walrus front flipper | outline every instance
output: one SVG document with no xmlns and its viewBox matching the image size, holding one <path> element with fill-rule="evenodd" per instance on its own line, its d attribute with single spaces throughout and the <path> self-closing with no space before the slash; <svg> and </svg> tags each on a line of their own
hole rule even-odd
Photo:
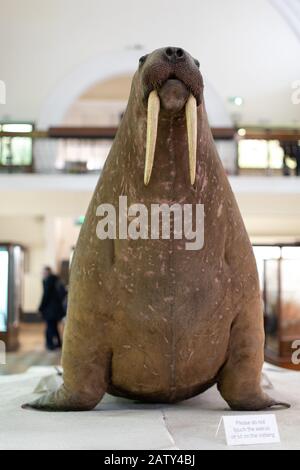
<svg viewBox="0 0 300 470">
<path fill-rule="evenodd" d="M 31 403 L 22 406 L 23 409 L 33 409 L 47 411 L 87 411 L 93 409 L 97 405 L 98 401 L 94 402 L 87 398 L 85 398 L 80 395 L 76 396 L 68 393 L 64 385 L 60 389 L 55 392 L 44 395 Z"/>
<path fill-rule="evenodd" d="M 261 309 L 261 300 L 259 294 L 256 298 L 249 302 L 245 309 L 238 314 L 232 326 L 230 336 L 229 353 L 227 362 L 219 374 L 218 383 L 218 388 L 222 396 L 231 408 L 236 411 L 257 411 L 269 409 L 273 407 L 280 407 L 289 408 L 290 405 L 273 399 L 263 392 L 261 385 L 261 375 L 264 359 L 264 346 L 263 317 Z"/>
<path fill-rule="evenodd" d="M 109 354 L 102 354 L 97 351 L 95 357 L 87 343 L 87 350 L 85 354 L 81 351 L 83 358 L 78 356 L 81 347 L 78 347 L 77 355 L 74 348 L 71 352 L 68 346 L 64 349 L 64 358 L 67 353 L 66 361 L 63 358 L 63 364 L 68 363 L 64 375 L 64 384 L 55 392 L 46 394 L 31 403 L 23 405 L 22 409 L 33 409 L 47 411 L 88 411 L 94 409 L 101 400 L 107 389 L 109 371 L 111 362 Z M 87 361 L 88 357 L 84 357 L 90 353 L 89 359 L 94 362 L 90 364 Z"/>
<path fill-rule="evenodd" d="M 256 392 L 258 393 L 253 394 L 249 394 L 249 396 L 244 396 L 242 400 L 227 399 L 224 397 L 230 407 L 234 411 L 261 411 L 270 409 L 274 408 L 279 409 L 287 409 L 291 407 L 291 405 L 287 403 L 281 402 L 274 400 L 266 394 L 261 391 Z"/>
<path fill-rule="evenodd" d="M 64 372 L 63 376 L 64 384 L 58 391 L 48 394 L 23 407 L 49 411 L 84 411 L 93 409 L 101 400 L 107 389 L 110 380 L 111 362 L 111 347 L 107 340 L 109 336 L 104 325 L 100 328 L 95 320 L 102 318 L 103 305 L 99 293 L 99 284 L 89 278 L 85 279 L 80 276 L 81 272 L 74 260 L 75 268 L 72 278 L 73 282 L 70 290 L 68 314 L 64 337 L 62 364 Z"/>
<path fill-rule="evenodd" d="M 79 343 L 76 347 L 76 341 L 70 343 L 66 342 L 63 355 L 63 364 L 65 368 L 64 379 L 64 384 L 55 392 L 46 394 L 31 403 L 24 405 L 22 409 L 34 409 L 48 411 L 85 411 L 92 410 L 101 400 L 107 389 L 108 381 L 108 377 L 111 361 L 111 355 L 94 350 L 86 343 L 86 350 L 82 351 Z M 99 344 L 98 341 L 94 344 Z"/>
<path fill-rule="evenodd" d="M 111 355 L 106 348 L 105 341 L 101 340 L 101 329 L 100 332 L 87 322 L 81 328 L 77 321 L 73 318 L 72 322 L 67 323 L 64 342 L 63 354 L 64 384 L 55 392 L 44 395 L 32 403 L 22 406 L 26 409 L 30 408 L 39 410 L 50 411 L 87 411 L 93 409 L 100 402 L 108 387 L 111 364 Z"/>
</svg>

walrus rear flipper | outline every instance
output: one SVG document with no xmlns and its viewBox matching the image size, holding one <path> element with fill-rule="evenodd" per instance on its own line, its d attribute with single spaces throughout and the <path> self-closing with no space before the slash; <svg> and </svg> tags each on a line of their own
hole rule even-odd
<svg viewBox="0 0 300 470">
<path fill-rule="evenodd" d="M 279 401 L 273 399 L 263 392 L 261 385 L 261 372 L 264 361 L 264 346 L 263 319 L 260 295 L 248 302 L 245 310 L 239 313 L 232 326 L 230 337 L 230 341 L 227 361 L 220 373 L 218 379 L 218 388 L 222 396 L 232 410 L 239 411 L 257 411 L 266 410 L 275 407 L 286 408 L 290 408 L 289 404 Z"/>
</svg>

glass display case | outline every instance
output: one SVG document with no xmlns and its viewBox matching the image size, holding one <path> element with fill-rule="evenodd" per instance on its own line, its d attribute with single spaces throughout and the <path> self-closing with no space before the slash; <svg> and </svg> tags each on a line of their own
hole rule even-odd
<svg viewBox="0 0 300 470">
<path fill-rule="evenodd" d="M 13 244 L 0 244 L 0 339 L 6 343 L 6 347 L 8 351 L 15 350 L 18 348 L 18 334 L 19 320 L 22 307 L 23 293 L 24 259 L 24 251 L 21 246 Z"/>
<path fill-rule="evenodd" d="M 8 249 L 0 246 L 0 333 L 7 333 L 8 307 L 8 283 L 9 261 L 9 256 Z"/>
<path fill-rule="evenodd" d="M 269 175 L 280 175 L 283 173 L 284 161 L 284 152 L 278 140 L 250 139 L 241 139 L 238 143 L 238 163 L 239 173 L 242 175 L 254 174 Z"/>
<path fill-rule="evenodd" d="M 2 132 L 0 139 L 0 172 L 10 173 L 13 172 L 31 172 L 33 168 L 33 142 L 30 133 L 33 132 L 34 128 L 33 124 L 11 123 L 0 124 L 0 132 Z"/>
<path fill-rule="evenodd" d="M 255 247 L 254 250 L 256 255 L 260 277 L 264 303 L 264 312 L 266 336 L 266 360 L 277 365 L 292 369 L 300 370 L 300 365 L 293 362 L 294 344 L 300 340 L 300 244 L 298 245 L 288 245 L 266 246 Z"/>
</svg>

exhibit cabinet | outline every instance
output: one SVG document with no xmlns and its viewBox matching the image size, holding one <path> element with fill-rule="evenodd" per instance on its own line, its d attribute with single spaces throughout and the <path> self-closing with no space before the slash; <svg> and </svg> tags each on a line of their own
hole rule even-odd
<svg viewBox="0 0 300 470">
<path fill-rule="evenodd" d="M 13 244 L 0 244 L 0 340 L 5 342 L 7 351 L 13 351 L 18 349 L 19 343 L 18 339 L 20 312 L 22 308 L 23 290 L 24 268 L 24 250 L 22 246 Z"/>
<path fill-rule="evenodd" d="M 272 257 L 268 259 L 264 259 L 262 272 L 261 272 L 263 292 L 266 339 L 266 348 L 265 350 L 266 360 L 276 365 L 292 369 L 300 370 L 300 365 L 294 361 L 293 354 L 299 343 L 300 337 L 300 246 L 294 245 L 278 245 L 273 247 Z"/>
</svg>

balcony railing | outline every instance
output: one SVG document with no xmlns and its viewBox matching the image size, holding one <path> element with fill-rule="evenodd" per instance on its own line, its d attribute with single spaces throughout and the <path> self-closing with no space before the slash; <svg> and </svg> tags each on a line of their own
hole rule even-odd
<svg viewBox="0 0 300 470">
<path fill-rule="evenodd" d="M 58 173 L 77 174 L 93 172 L 98 172 L 102 169 L 117 131 L 117 128 L 60 127 L 56 128 L 51 128 L 47 131 L 13 132 L 2 131 L 0 126 L 0 173 L 30 173 L 49 174 Z M 300 175 L 300 130 L 277 130 L 218 128 L 213 128 L 212 132 L 222 161 L 226 171 L 230 175 L 248 175 L 277 176 Z"/>
</svg>

